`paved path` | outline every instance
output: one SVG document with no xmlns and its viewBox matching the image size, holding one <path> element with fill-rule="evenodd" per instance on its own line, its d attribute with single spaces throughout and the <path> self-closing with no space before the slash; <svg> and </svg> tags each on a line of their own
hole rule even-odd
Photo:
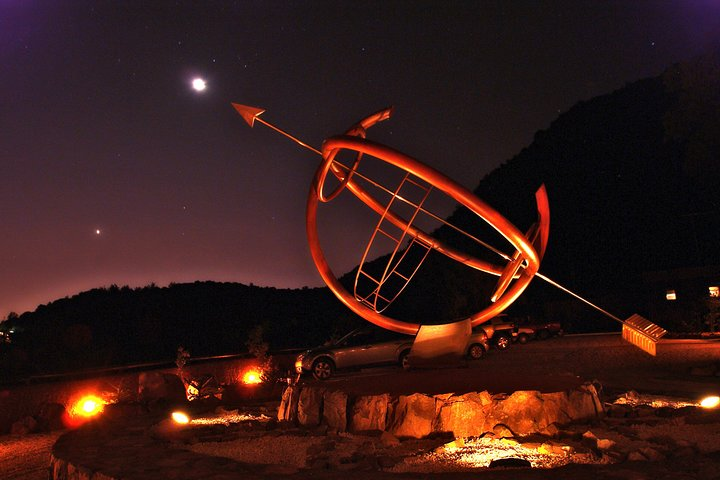
<svg viewBox="0 0 720 480">
<path fill-rule="evenodd" d="M 58 431 L 50 433 L 36 434 L 21 437 L 13 435 L 0 436 L 0 478 L 4 480 L 47 480 L 50 457 L 50 449 L 60 435 L 65 432 Z"/>
<path fill-rule="evenodd" d="M 597 380 L 607 389 L 614 391 L 634 390 L 667 395 L 695 397 L 718 389 L 718 377 L 693 377 L 687 374 L 693 366 L 720 365 L 720 341 L 663 341 L 658 348 L 658 355 L 654 357 L 623 341 L 618 333 L 597 335 L 572 335 L 541 341 L 532 341 L 525 345 L 514 344 L 506 351 L 491 350 L 481 360 L 468 362 L 466 367 L 404 372 L 398 367 L 372 368 L 357 372 L 342 372 L 327 382 L 305 381 L 329 386 L 357 394 L 375 394 L 387 392 L 398 395 L 419 392 L 430 394 L 487 390 L 493 393 L 508 392 L 519 390 L 563 391 L 583 382 Z"/>
</svg>

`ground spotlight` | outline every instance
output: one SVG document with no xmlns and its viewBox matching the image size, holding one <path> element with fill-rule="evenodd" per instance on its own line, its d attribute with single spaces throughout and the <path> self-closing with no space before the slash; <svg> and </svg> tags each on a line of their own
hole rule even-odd
<svg viewBox="0 0 720 480">
<path fill-rule="evenodd" d="M 177 424 L 184 425 L 190 423 L 190 417 L 185 413 L 181 411 L 174 411 L 171 415 L 172 420 Z"/>
</svg>

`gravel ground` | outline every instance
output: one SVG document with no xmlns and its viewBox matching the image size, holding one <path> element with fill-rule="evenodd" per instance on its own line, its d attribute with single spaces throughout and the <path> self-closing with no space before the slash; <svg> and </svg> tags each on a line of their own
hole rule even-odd
<svg viewBox="0 0 720 480">
<path fill-rule="evenodd" d="M 571 425 L 556 438 L 536 436 L 501 441 L 475 438 L 451 441 L 446 438 L 411 439 L 388 442 L 380 436 L 343 434 L 337 435 L 312 435 L 305 431 L 274 431 L 261 434 L 254 432 L 236 440 L 225 442 L 202 442 L 178 447 L 206 455 L 225 457 L 239 462 L 283 466 L 283 474 L 295 474 L 295 478 L 362 478 L 362 472 L 377 478 L 400 478 L 431 475 L 437 479 L 456 474 L 458 479 L 481 475 L 485 478 L 506 478 L 507 468 L 489 468 L 491 461 L 504 458 L 525 459 L 537 468 L 513 469 L 515 480 L 546 478 L 550 471 L 555 479 L 606 478 L 616 480 L 697 480 L 720 479 L 720 414 L 687 409 L 678 416 L 658 416 L 657 410 L 643 408 L 640 416 L 620 418 L 609 417 L 586 424 Z"/>
<path fill-rule="evenodd" d="M 47 480 L 50 461 L 50 450 L 52 446 L 63 431 L 58 431 L 49 433 L 35 434 L 24 436 L 8 435 L 0 436 L 0 478 L 4 480 Z"/>
<path fill-rule="evenodd" d="M 315 447 L 319 448 L 323 438 L 319 437 L 284 436 L 253 436 L 232 441 L 224 442 L 214 442 L 198 443 L 187 448 L 195 452 L 209 455 L 227 457 L 245 463 L 259 463 L 281 465 L 290 467 L 301 468 L 305 466 L 306 456 L 306 451 Z"/>
</svg>

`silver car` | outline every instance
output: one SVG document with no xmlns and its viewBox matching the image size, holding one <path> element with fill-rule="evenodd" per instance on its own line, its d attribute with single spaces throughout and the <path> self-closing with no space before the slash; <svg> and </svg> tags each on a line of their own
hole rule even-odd
<svg viewBox="0 0 720 480">
<path fill-rule="evenodd" d="M 297 356 L 295 364 L 297 373 L 311 373 L 316 379 L 325 380 L 331 377 L 337 369 L 353 368 L 387 364 L 397 364 L 403 366 L 411 349 L 414 337 L 376 328 L 362 328 L 351 332 L 334 343 L 309 350 Z"/>
</svg>

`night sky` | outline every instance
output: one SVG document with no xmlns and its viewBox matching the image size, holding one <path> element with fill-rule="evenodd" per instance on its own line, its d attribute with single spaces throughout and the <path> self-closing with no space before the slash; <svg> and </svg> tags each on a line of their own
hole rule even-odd
<svg viewBox="0 0 720 480">
<path fill-rule="evenodd" d="M 534 134 L 576 103 L 618 89 L 628 82 L 659 74 L 671 64 L 705 52 L 720 40 L 720 2 L 713 0 L 587 2 L 575 0 L 551 2 L 298 2 L 294 1 L 188 2 L 0 0 L 0 319 L 11 311 L 22 313 L 50 301 L 96 287 L 211 280 L 280 287 L 318 286 L 322 283 L 307 252 L 304 221 L 305 201 L 319 158 L 259 124 L 252 131 L 230 106 L 230 101 L 266 108 L 264 118 L 318 148 L 325 137 L 341 133 L 357 120 L 385 106 L 395 105 L 394 118 L 370 130 L 370 135 L 433 166 L 472 189 L 484 175 L 531 143 Z M 357 230 L 350 204 L 329 210 L 324 244 L 336 273 L 343 274 L 360 261 L 352 246 L 365 243 L 371 232 Z M 205 78 L 208 89 L 199 93 L 190 87 L 194 77 Z"/>
</svg>

